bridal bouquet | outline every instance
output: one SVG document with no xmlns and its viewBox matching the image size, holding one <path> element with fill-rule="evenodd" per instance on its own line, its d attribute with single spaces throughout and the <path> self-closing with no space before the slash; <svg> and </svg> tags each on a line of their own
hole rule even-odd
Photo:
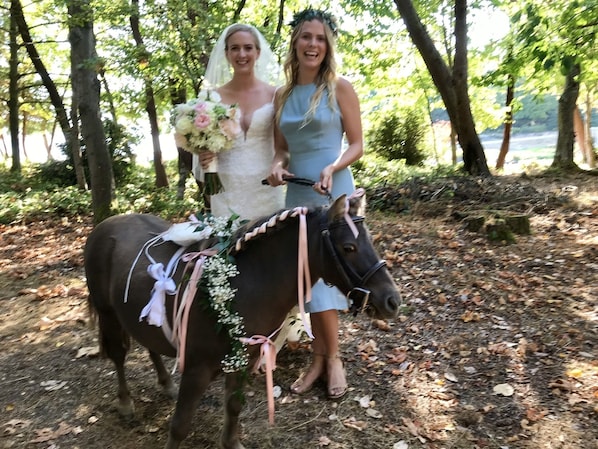
<svg viewBox="0 0 598 449">
<path fill-rule="evenodd" d="M 217 92 L 204 90 L 199 93 L 198 97 L 186 103 L 177 105 L 174 109 L 171 120 L 175 130 L 175 139 L 176 145 L 191 153 L 196 153 L 207 150 L 216 153 L 230 149 L 236 136 L 241 132 L 237 117 L 237 105 L 222 105 L 220 96 Z M 218 175 L 218 161 L 215 157 L 204 174 L 205 194 L 212 195 L 223 191 L 223 186 Z"/>
</svg>

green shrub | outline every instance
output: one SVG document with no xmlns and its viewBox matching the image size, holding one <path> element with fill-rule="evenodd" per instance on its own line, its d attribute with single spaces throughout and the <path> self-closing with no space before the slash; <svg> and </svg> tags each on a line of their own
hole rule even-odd
<svg viewBox="0 0 598 449">
<path fill-rule="evenodd" d="M 367 141 L 369 146 L 379 155 L 389 160 L 404 160 L 406 165 L 411 166 L 417 166 L 422 164 L 426 157 L 425 153 L 421 147 L 421 143 L 425 134 L 425 129 L 423 120 L 420 113 L 415 108 L 408 108 L 389 115 L 384 115 L 372 129 L 367 134 Z"/>
<path fill-rule="evenodd" d="M 76 185 L 76 177 L 72 162 L 64 160 L 60 161 L 54 160 L 45 163 L 32 166 L 33 176 L 37 177 L 39 184 L 49 184 L 57 186 L 63 186 L 63 187 Z"/>
<path fill-rule="evenodd" d="M 45 164 L 25 164 L 20 174 L 10 172 L 8 167 L 0 165 L 0 223 L 27 222 L 46 219 L 53 217 L 88 215 L 92 213 L 90 191 L 83 191 L 74 186 L 65 186 L 62 177 L 61 164 L 51 164 L 52 169 L 48 169 Z M 177 199 L 177 182 L 171 182 L 170 188 L 156 188 L 153 166 L 135 166 L 135 170 L 131 171 L 126 177 L 127 183 L 117 187 L 112 205 L 113 214 L 130 212 L 149 213 L 160 216 L 168 220 L 179 221 L 187 217 L 192 213 L 198 213 L 202 208 L 202 202 L 197 200 L 197 188 L 190 177 L 188 181 L 188 188 L 183 199 Z M 176 159 L 165 163 L 168 179 L 175 180 L 178 175 Z"/>
</svg>

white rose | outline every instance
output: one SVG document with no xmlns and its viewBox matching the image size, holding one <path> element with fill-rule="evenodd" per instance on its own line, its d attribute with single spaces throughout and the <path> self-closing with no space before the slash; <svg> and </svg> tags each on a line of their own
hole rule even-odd
<svg viewBox="0 0 598 449">
<path fill-rule="evenodd" d="M 176 131 L 184 135 L 188 134 L 193 131 L 193 122 L 190 118 L 190 117 L 186 115 L 179 117 L 175 124 L 175 127 Z"/>
<path fill-rule="evenodd" d="M 211 93 L 207 90 L 202 90 L 198 93 L 197 98 L 200 101 L 205 101 L 208 99 L 208 95 Z"/>
</svg>

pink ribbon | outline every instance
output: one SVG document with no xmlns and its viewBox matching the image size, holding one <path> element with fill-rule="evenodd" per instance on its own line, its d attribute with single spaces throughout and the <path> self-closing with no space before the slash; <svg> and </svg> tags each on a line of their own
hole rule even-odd
<svg viewBox="0 0 598 449">
<path fill-rule="evenodd" d="M 299 213 L 298 259 L 298 303 L 302 321 L 307 334 L 312 339 L 314 338 L 312 332 L 311 327 L 306 318 L 305 311 L 305 303 L 311 302 L 311 279 L 308 256 L 307 231 L 307 223 L 306 219 L 307 209 L 303 207 L 298 207 L 293 210 Z"/>
<path fill-rule="evenodd" d="M 189 312 L 197 291 L 197 285 L 202 274 L 205 260 L 209 257 L 217 254 L 217 250 L 211 248 L 198 252 L 188 253 L 182 256 L 181 260 L 187 263 L 183 272 L 182 279 L 183 279 L 191 263 L 194 259 L 198 259 L 195 263 L 192 273 L 186 288 L 182 296 L 180 306 L 178 303 L 178 292 L 175 298 L 173 308 L 173 328 L 172 332 L 174 341 L 177 342 L 178 364 L 181 374 L 184 370 L 186 343 L 186 339 L 188 327 Z"/>
<path fill-rule="evenodd" d="M 255 335 L 251 337 L 243 337 L 239 339 L 243 344 L 250 345 L 260 345 L 260 356 L 257 361 L 253 371 L 257 372 L 262 359 L 265 359 L 266 365 L 266 374 L 267 394 L 269 421 L 270 425 L 274 425 L 274 418 L 275 406 L 273 392 L 273 371 L 276 367 L 276 349 L 274 344 L 270 337 L 266 337 L 261 335 Z"/>
<path fill-rule="evenodd" d="M 358 238 L 359 233 L 354 223 L 349 214 L 350 206 L 350 199 L 361 198 L 365 194 L 365 190 L 362 188 L 357 188 L 351 195 L 346 198 L 346 205 L 344 217 L 348 225 L 352 231 L 355 238 Z"/>
</svg>

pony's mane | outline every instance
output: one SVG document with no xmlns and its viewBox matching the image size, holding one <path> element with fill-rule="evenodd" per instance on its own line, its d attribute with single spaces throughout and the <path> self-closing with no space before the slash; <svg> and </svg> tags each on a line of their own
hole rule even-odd
<svg viewBox="0 0 598 449">
<path fill-rule="evenodd" d="M 291 209 L 282 209 L 271 216 L 267 215 L 249 222 L 238 229 L 233 236 L 234 246 L 230 248 L 231 254 L 237 253 L 243 250 L 246 246 L 247 242 L 252 241 L 265 236 L 276 230 L 282 229 L 292 222 L 296 222 L 300 215 L 306 215 L 315 211 L 324 209 L 325 207 L 321 206 L 316 208 L 298 207 Z"/>
</svg>

